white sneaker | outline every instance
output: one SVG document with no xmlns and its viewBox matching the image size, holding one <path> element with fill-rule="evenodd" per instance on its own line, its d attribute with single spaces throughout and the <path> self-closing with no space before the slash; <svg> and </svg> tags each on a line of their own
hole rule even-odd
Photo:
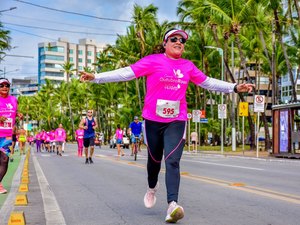
<svg viewBox="0 0 300 225">
<path fill-rule="evenodd" d="M 155 194 L 159 187 L 159 183 L 157 182 L 156 186 L 153 189 L 149 188 L 148 188 L 146 193 L 144 197 L 144 204 L 146 208 L 151 208 L 155 205 L 156 201 L 156 197 Z"/>
<path fill-rule="evenodd" d="M 170 223 L 176 223 L 176 222 L 184 217 L 184 212 L 183 208 L 174 201 L 172 201 L 169 205 L 167 212 L 167 215 L 165 219 L 165 222 Z"/>
</svg>

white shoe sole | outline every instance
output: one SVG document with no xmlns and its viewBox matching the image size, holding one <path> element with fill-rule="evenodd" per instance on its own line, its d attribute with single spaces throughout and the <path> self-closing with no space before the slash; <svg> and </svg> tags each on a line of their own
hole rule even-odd
<svg viewBox="0 0 300 225">
<path fill-rule="evenodd" d="M 165 220 L 165 222 L 170 223 L 176 223 L 176 222 L 184 217 L 184 211 L 182 207 L 181 206 L 177 206 L 172 212 L 169 216 L 168 214 Z"/>
</svg>

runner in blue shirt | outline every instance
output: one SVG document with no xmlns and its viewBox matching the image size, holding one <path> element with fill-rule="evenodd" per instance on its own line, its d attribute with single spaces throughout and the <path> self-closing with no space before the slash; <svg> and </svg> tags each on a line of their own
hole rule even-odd
<svg viewBox="0 0 300 225">
<path fill-rule="evenodd" d="M 136 141 L 135 137 L 139 137 L 140 141 L 141 139 L 142 127 L 142 122 L 140 122 L 138 116 L 135 116 L 134 119 L 134 121 L 130 123 L 129 128 L 131 132 L 132 151 L 131 156 L 133 156 L 134 150 L 134 145 L 136 142 Z M 140 150 L 140 146 L 141 142 L 139 142 L 139 152 Z"/>
</svg>

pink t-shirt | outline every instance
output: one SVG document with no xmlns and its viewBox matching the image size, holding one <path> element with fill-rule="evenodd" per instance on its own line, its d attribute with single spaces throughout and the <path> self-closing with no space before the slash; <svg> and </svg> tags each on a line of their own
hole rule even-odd
<svg viewBox="0 0 300 225">
<path fill-rule="evenodd" d="M 117 129 L 116 132 L 116 139 L 119 140 L 117 139 L 122 140 L 123 138 L 123 130 L 121 129 Z"/>
<path fill-rule="evenodd" d="M 76 139 L 78 140 L 79 139 L 83 139 L 84 135 L 84 130 L 83 129 L 79 129 L 75 131 L 76 135 Z"/>
<path fill-rule="evenodd" d="M 130 65 L 137 78 L 144 76 L 147 76 L 146 87 L 147 85 L 147 90 L 142 116 L 146 119 L 159 122 L 171 122 L 176 120 L 187 121 L 187 112 L 186 91 L 190 81 L 197 85 L 201 84 L 207 77 L 204 73 L 197 68 L 191 61 L 184 59 L 173 60 L 162 54 L 153 54 L 143 58 L 134 64 Z"/>
<path fill-rule="evenodd" d="M 61 142 L 65 141 L 66 137 L 66 133 L 64 129 L 62 128 L 57 128 L 55 131 L 55 140 L 58 141 L 63 141 Z"/>
<path fill-rule="evenodd" d="M 0 98 L 0 116 L 3 116 L 7 118 L 6 121 L 2 122 L 0 122 L 0 137 L 7 137 L 12 136 L 13 132 L 13 127 L 15 123 L 16 113 L 17 115 L 17 109 L 18 105 L 17 100 L 14 96 L 9 96 L 5 98 L 1 97 Z"/>
<path fill-rule="evenodd" d="M 52 142 L 55 141 L 55 131 L 53 130 L 49 132 L 50 141 Z"/>
</svg>

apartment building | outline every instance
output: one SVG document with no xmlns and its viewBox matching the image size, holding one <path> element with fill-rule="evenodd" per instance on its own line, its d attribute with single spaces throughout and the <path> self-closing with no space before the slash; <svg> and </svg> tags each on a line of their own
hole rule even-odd
<svg viewBox="0 0 300 225">
<path fill-rule="evenodd" d="M 59 38 L 58 41 L 52 42 L 44 42 L 38 44 L 38 81 L 39 85 L 44 84 L 46 79 L 52 80 L 55 83 L 59 83 L 67 80 L 66 74 L 62 73 L 62 65 L 67 62 L 73 63 L 74 65 L 73 69 L 77 69 L 79 71 L 83 70 L 84 67 L 88 67 L 93 70 L 98 71 L 95 65 L 92 64 L 96 62 L 97 56 L 100 56 L 100 52 L 104 46 L 97 43 L 92 39 L 79 39 L 79 44 L 71 43 L 67 39 L 63 38 Z"/>
<path fill-rule="evenodd" d="M 249 62 L 247 65 L 247 69 L 251 80 L 247 80 L 243 70 L 237 71 L 235 71 L 235 76 L 236 80 L 241 80 L 238 82 L 244 82 L 246 81 L 255 84 L 257 92 L 257 95 L 264 95 L 265 97 L 265 101 L 266 107 L 265 116 L 266 114 L 268 120 L 271 121 L 272 113 L 272 88 L 269 77 L 266 75 L 261 73 L 259 70 L 257 63 L 255 63 Z M 253 113 L 254 107 L 254 95 L 251 93 L 247 93 L 249 94 L 244 94 L 245 98 L 245 101 L 249 103 L 250 114 L 251 113 Z"/>
<path fill-rule="evenodd" d="M 30 96 L 35 95 L 38 91 L 38 85 L 37 78 L 35 77 L 27 77 L 23 79 L 20 79 L 12 78 L 11 84 L 12 83 L 10 92 L 11 94 L 12 95 L 16 97 L 21 96 Z"/>
</svg>

